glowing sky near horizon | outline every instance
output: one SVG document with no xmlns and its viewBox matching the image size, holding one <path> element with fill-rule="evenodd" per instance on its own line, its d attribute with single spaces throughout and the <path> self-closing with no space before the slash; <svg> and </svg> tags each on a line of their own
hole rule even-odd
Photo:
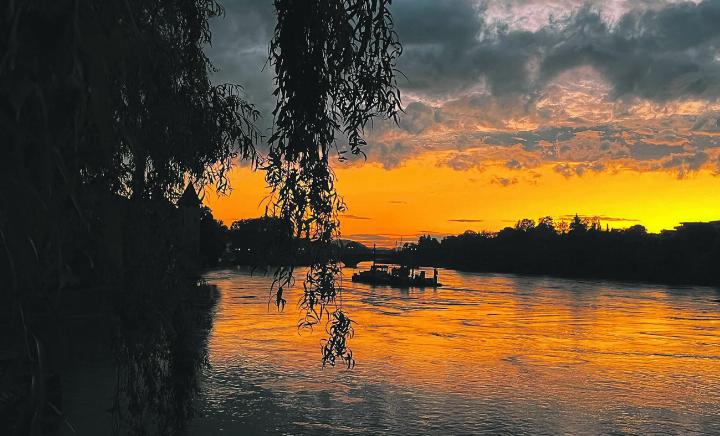
<svg viewBox="0 0 720 436">
<path fill-rule="evenodd" d="M 601 216 L 612 228 L 642 223 L 654 232 L 682 221 L 720 219 L 720 24 L 720 1 L 676 2 L 658 0 L 585 2 L 529 0 L 485 3 L 459 0 L 395 0 L 393 12 L 404 52 L 398 66 L 409 79 L 399 79 L 406 111 L 397 125 L 380 120 L 368 134 L 367 160 L 334 164 L 339 190 L 350 208 L 342 222 L 344 236 L 385 245 L 426 233 L 439 236 L 471 230 L 497 230 L 523 217 L 560 216 L 576 213 Z M 242 83 L 249 97 L 265 115 L 260 127 L 267 129 L 272 105 L 272 70 L 263 68 L 273 24 L 272 1 L 225 1 L 226 17 L 214 21 L 214 44 L 207 53 L 219 69 L 214 81 Z M 205 198 L 216 216 L 228 223 L 236 219 L 259 216 L 264 210 L 261 201 L 268 194 L 260 174 L 239 166 L 232 174 L 234 193 L 222 199 L 210 194 Z"/>
</svg>

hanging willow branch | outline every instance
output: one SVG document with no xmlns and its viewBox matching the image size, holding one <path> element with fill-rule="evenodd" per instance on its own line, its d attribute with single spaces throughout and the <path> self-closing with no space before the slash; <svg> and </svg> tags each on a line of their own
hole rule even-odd
<svg viewBox="0 0 720 436">
<path fill-rule="evenodd" d="M 340 268 L 332 252 L 332 244 L 339 236 L 338 214 L 346 208 L 334 187 L 335 177 L 329 164 L 329 154 L 334 151 L 341 161 L 349 150 L 354 155 L 363 154 L 365 126 L 375 117 L 395 119 L 401 108 L 400 95 L 395 78 L 395 63 L 402 51 L 389 10 L 390 0 L 275 0 L 277 22 L 270 48 L 270 63 L 275 68 L 276 99 L 274 130 L 269 140 L 270 149 L 266 166 L 266 180 L 272 189 L 272 209 L 268 212 L 291 223 L 295 237 L 310 240 L 312 263 L 305 279 L 300 306 L 306 313 L 299 327 L 313 327 L 327 317 L 329 338 L 323 342 L 323 364 L 334 364 L 339 358 L 349 366 L 353 365 L 352 353 L 346 346 L 346 339 L 352 336 L 351 321 L 336 300 L 342 289 L 338 281 Z M 279 271 L 274 289 L 279 290 L 292 282 L 292 268 Z"/>
</svg>

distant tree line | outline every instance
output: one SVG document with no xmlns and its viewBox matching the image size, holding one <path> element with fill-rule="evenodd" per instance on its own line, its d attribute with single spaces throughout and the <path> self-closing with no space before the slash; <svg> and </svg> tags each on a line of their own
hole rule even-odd
<svg viewBox="0 0 720 436">
<path fill-rule="evenodd" d="M 715 285 L 720 283 L 720 226 L 715 223 L 688 223 L 669 231 L 664 231 L 658 234 L 648 233 L 643 225 L 635 225 L 625 229 L 603 229 L 598 218 L 582 218 L 576 215 L 570 222 L 556 223 L 552 217 L 542 217 L 537 222 L 531 219 L 522 219 L 513 227 L 507 227 L 496 233 L 467 231 L 457 236 L 449 236 L 440 240 L 427 236 L 420 237 L 417 243 L 406 244 L 400 251 L 400 259 L 420 265 L 435 265 L 470 271 L 552 275 L 570 277 L 603 278 L 625 280 Z"/>
<path fill-rule="evenodd" d="M 314 260 L 312 254 L 316 251 L 330 252 L 336 258 L 343 260 L 343 262 L 363 260 L 371 258 L 371 250 L 355 241 L 341 240 L 330 242 L 317 241 L 306 237 L 299 237 L 293 233 L 291 223 L 282 218 L 267 216 L 237 220 L 233 222 L 229 228 L 214 220 L 210 216 L 204 229 L 206 242 L 201 245 L 201 251 L 208 255 L 202 257 L 208 261 L 204 266 L 229 265 L 243 265 L 262 268 L 281 265 L 310 266 Z"/>
<path fill-rule="evenodd" d="M 299 250 L 298 245 L 294 239 L 291 224 L 285 220 L 275 217 L 259 217 L 261 218 L 244 219 L 233 222 L 227 233 L 228 250 L 222 262 L 238 265 L 265 266 L 270 265 L 286 265 L 294 263 Z"/>
</svg>

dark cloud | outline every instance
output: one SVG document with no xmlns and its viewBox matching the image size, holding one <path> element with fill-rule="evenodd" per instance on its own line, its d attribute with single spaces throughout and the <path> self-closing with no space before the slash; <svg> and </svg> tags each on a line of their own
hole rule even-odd
<svg viewBox="0 0 720 436">
<path fill-rule="evenodd" d="M 397 29 L 405 48 L 399 67 L 409 78 L 407 89 L 434 95 L 445 95 L 471 88 L 483 82 L 494 95 L 522 93 L 534 94 L 559 74 L 580 66 L 589 65 L 595 68 L 612 84 L 614 97 L 633 96 L 661 100 L 692 95 L 716 96 L 720 94 L 720 68 L 716 59 L 716 49 L 720 32 L 720 1 L 708 0 L 698 3 L 669 4 L 662 7 L 631 10 L 610 24 L 596 8 L 586 4 L 563 19 L 555 20 L 536 30 L 511 29 L 506 23 L 489 23 L 485 17 L 486 8 L 471 1 L 399 0 L 393 6 Z"/>
<path fill-rule="evenodd" d="M 466 219 L 462 218 L 460 219 L 451 219 L 447 220 L 450 222 L 467 223 L 477 223 L 484 222 L 484 220 L 480 219 Z"/>
<path fill-rule="evenodd" d="M 584 219 L 597 218 L 602 221 L 611 222 L 639 222 L 638 219 L 618 217 L 614 217 L 601 215 L 597 216 L 589 215 L 577 215 L 580 218 Z M 562 215 L 557 218 L 560 220 L 573 220 L 576 214 L 565 214 L 567 215 Z"/>
<path fill-rule="evenodd" d="M 482 169 L 481 159 L 476 153 L 462 152 L 455 152 L 439 163 L 441 165 L 445 165 L 457 171 L 466 171 L 475 168 Z"/>
<path fill-rule="evenodd" d="M 519 170 L 524 168 L 524 165 L 516 159 L 512 159 L 512 160 L 506 162 L 505 165 L 506 168 L 511 169 Z"/>
<path fill-rule="evenodd" d="M 413 134 L 417 134 L 422 132 L 434 125 L 443 122 L 443 117 L 441 109 L 432 107 L 420 102 L 412 102 L 406 106 L 403 113 L 398 122 L 398 127 L 407 132 Z"/>
<path fill-rule="evenodd" d="M 688 3 L 674 4 L 655 10 L 632 11 L 621 17 L 617 24 L 612 27 L 601 21 L 598 13 L 586 6 L 574 14 L 560 34 L 563 40 L 543 61 L 543 75 L 551 76 L 562 70 L 584 64 L 590 64 L 600 71 L 614 86 L 614 96 L 635 95 L 646 98 L 661 100 L 691 95 L 701 95 L 718 96 L 720 72 L 716 58 L 716 49 L 720 28 L 717 24 L 720 19 L 720 1 L 707 0 L 698 4 Z"/>
<path fill-rule="evenodd" d="M 366 246 L 371 247 L 377 245 L 381 247 L 392 247 L 395 243 L 396 239 L 385 235 L 373 234 L 349 234 L 347 235 L 343 235 L 343 239 L 346 239 L 361 243 Z"/>
<path fill-rule="evenodd" d="M 372 246 L 374 244 L 385 247 L 390 247 L 394 246 L 398 243 L 415 241 L 421 234 L 436 234 L 435 232 L 423 230 L 414 234 L 374 234 L 360 233 L 343 235 L 343 239 L 348 239 L 362 243 L 368 246 Z"/>
<path fill-rule="evenodd" d="M 678 150 L 678 147 L 661 144 L 650 144 L 640 141 L 632 143 L 627 143 L 626 146 L 629 151 L 629 156 L 636 160 L 644 161 L 647 160 L 655 160 L 666 156 Z"/>
<path fill-rule="evenodd" d="M 592 66 L 611 82 L 615 97 L 631 95 L 660 100 L 691 95 L 720 96 L 720 65 L 717 60 L 716 48 L 720 42 L 720 1 L 706 0 L 699 3 L 680 3 L 648 8 L 646 2 L 609 23 L 600 10 L 587 4 L 562 19 L 555 19 L 534 30 L 512 28 L 506 23 L 488 21 L 486 5 L 470 0 L 396 0 L 392 6 L 396 29 L 405 48 L 398 67 L 408 76 L 408 80 L 401 79 L 401 88 L 433 95 L 450 95 L 482 84 L 494 95 L 519 94 L 532 95 L 561 73 L 583 65 Z M 244 84 L 250 99 L 266 112 L 273 106 L 271 68 L 264 68 L 275 20 L 272 1 L 229 0 L 224 2 L 225 16 L 212 20 L 213 44 L 206 52 L 219 70 L 214 76 L 214 82 L 230 82 Z M 413 131 L 421 130 L 437 114 L 409 105 L 403 128 Z M 543 8 L 542 3 L 532 7 Z"/>
<path fill-rule="evenodd" d="M 416 148 L 401 141 L 397 141 L 391 144 L 381 143 L 374 144 L 373 149 L 374 159 L 382 163 L 383 167 L 386 169 L 392 169 L 400 166 L 405 159 L 416 153 Z"/>
<path fill-rule="evenodd" d="M 510 178 L 504 177 L 494 177 L 491 181 L 491 183 L 501 185 L 499 186 L 506 187 L 518 183 L 518 179 L 515 177 Z"/>
<path fill-rule="evenodd" d="M 468 86 L 468 82 L 478 80 L 479 76 L 473 72 L 476 68 L 471 58 L 475 39 L 484 24 L 478 9 L 472 2 L 463 0 L 401 0 L 393 3 L 392 9 L 397 31 L 405 49 L 398 65 L 408 78 L 407 82 L 402 81 L 402 86 L 407 89 L 449 93 L 461 90 Z"/>
<path fill-rule="evenodd" d="M 720 0 L 707 0 L 697 3 L 669 3 L 663 0 L 628 1 L 609 18 L 602 8 L 611 8 L 603 2 L 522 0 L 503 2 L 482 2 L 474 0 L 395 0 L 392 5 L 396 28 L 405 50 L 398 66 L 409 78 L 398 78 L 408 103 L 397 126 L 389 122 L 376 122 L 368 139 L 368 158 L 389 170 L 426 151 L 444 151 L 442 164 L 459 171 L 483 168 L 489 160 L 502 161 L 509 170 L 527 170 L 549 161 L 560 174 L 570 177 L 612 166 L 607 161 L 622 160 L 634 168 L 676 171 L 682 178 L 704 165 L 715 165 L 720 136 L 720 110 L 707 108 L 688 115 L 672 107 L 672 102 L 690 98 L 710 103 L 720 96 Z M 273 105 L 273 69 L 265 65 L 275 21 L 272 0 L 225 0 L 226 16 L 212 20 L 213 44 L 206 52 L 219 70 L 212 75 L 214 83 L 232 82 L 244 85 L 249 100 L 256 104 L 264 116 L 258 123 L 265 132 L 271 126 Z M 637 96 L 641 105 L 648 100 L 655 107 L 634 107 Z"/>
<path fill-rule="evenodd" d="M 343 219 L 360 220 L 370 220 L 373 218 L 369 217 L 361 216 L 350 214 L 343 214 L 342 217 Z"/>
<path fill-rule="evenodd" d="M 580 176 L 584 175 L 587 171 L 599 172 L 604 170 L 605 166 L 599 162 L 593 163 L 585 163 L 573 164 L 565 163 L 559 164 L 554 167 L 554 171 L 562 175 L 567 178 L 571 177 L 574 175 Z"/>
<path fill-rule="evenodd" d="M 664 169 L 669 169 L 676 170 L 678 178 L 683 178 L 694 172 L 698 171 L 705 163 L 709 161 L 709 157 L 705 152 L 699 151 L 701 152 L 691 153 L 673 154 L 668 158 L 661 162 L 661 167 Z"/>
<path fill-rule="evenodd" d="M 344 238 L 358 241 L 363 242 L 361 241 L 382 242 L 391 242 L 395 241 L 395 238 L 390 236 L 378 234 L 350 234 L 346 235 L 343 235 Z"/>
<path fill-rule="evenodd" d="M 270 127 L 271 115 L 275 100 L 272 95 L 273 89 L 273 68 L 264 68 L 268 57 L 268 47 L 275 25 L 273 1 L 245 0 L 229 0 L 221 2 L 225 10 L 225 15 L 210 20 L 212 35 L 212 44 L 205 51 L 217 70 L 211 77 L 215 84 L 226 83 L 240 84 L 244 87 L 248 100 L 256 105 L 264 116 L 260 123 L 264 127 Z"/>
</svg>

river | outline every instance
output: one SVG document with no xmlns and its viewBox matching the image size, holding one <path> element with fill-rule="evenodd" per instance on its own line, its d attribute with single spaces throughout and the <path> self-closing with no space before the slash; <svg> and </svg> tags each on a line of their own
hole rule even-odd
<svg viewBox="0 0 720 436">
<path fill-rule="evenodd" d="M 287 307 L 281 312 L 267 302 L 271 277 L 238 269 L 209 272 L 205 280 L 218 286 L 220 295 L 208 344 L 210 365 L 203 371 L 197 407 L 199 414 L 190 425 L 191 434 L 405 434 L 720 434 L 720 293 L 717 289 L 470 273 L 440 269 L 440 281 L 446 285 L 438 289 L 401 289 L 344 282 L 343 307 L 356 322 L 354 338 L 350 342 L 357 364 L 353 370 L 320 367 L 320 342 L 324 335 L 323 329 L 297 331 L 299 289 L 286 291 Z"/>
</svg>

